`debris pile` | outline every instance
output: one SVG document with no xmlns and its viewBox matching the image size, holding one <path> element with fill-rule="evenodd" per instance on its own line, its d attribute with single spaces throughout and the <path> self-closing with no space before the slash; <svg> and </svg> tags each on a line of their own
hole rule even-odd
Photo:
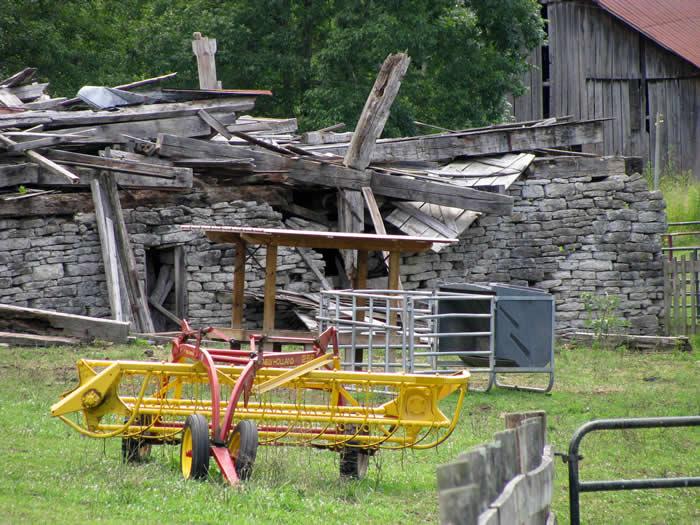
<svg viewBox="0 0 700 525">
<path fill-rule="evenodd" d="M 509 215 L 514 199 L 505 193 L 538 155 L 569 154 L 568 149 L 602 141 L 602 120 L 575 122 L 565 118 L 498 125 L 418 136 L 378 140 L 410 59 L 403 53 L 387 57 L 354 132 L 341 123 L 319 130 L 299 133 L 296 118 L 249 117 L 258 96 L 271 96 L 271 91 L 211 88 L 175 89 L 162 86 L 176 73 L 113 87 L 84 86 L 73 99 L 52 98 L 45 94 L 47 84 L 30 83 L 37 71 L 29 67 L 0 82 L 0 218 L 63 215 L 95 209 L 112 312 L 117 320 L 131 320 L 133 330 L 144 333 L 154 332 L 148 309 L 156 307 L 143 291 L 120 206 L 152 205 L 172 199 L 172 194 L 225 194 L 228 188 L 280 188 L 285 196 L 274 204 L 283 214 L 286 227 L 368 232 L 373 230 L 365 225 L 365 208 L 376 233 L 402 233 L 423 238 L 459 238 L 480 214 Z M 338 263 L 340 273 L 352 274 L 353 263 L 345 253 Z M 305 304 L 307 315 L 315 300 L 287 295 L 280 299 Z M 259 191 L 257 199 L 265 200 L 265 191 Z"/>
</svg>

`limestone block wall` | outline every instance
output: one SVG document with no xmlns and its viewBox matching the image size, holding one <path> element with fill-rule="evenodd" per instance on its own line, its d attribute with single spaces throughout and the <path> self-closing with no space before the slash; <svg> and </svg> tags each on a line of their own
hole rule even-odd
<svg viewBox="0 0 700 525">
<path fill-rule="evenodd" d="M 111 317 L 99 241 L 93 212 L 74 216 L 54 216 L 43 218 L 0 220 L 0 302 L 28 307 L 54 309 L 61 312 L 100 317 Z M 183 246 L 186 261 L 188 317 L 196 326 L 211 324 L 227 326 L 230 322 L 234 248 L 209 242 L 202 233 L 182 231 L 179 226 L 186 223 L 263 227 L 282 227 L 280 214 L 264 203 L 234 201 L 214 204 L 209 207 L 172 206 L 161 208 L 139 208 L 123 211 L 130 233 L 141 279 L 146 273 L 145 259 L 148 250 L 164 250 L 177 246 Z M 278 286 L 300 292 L 318 290 L 317 279 L 307 267 L 298 252 L 281 247 L 278 254 Z M 248 291 L 261 292 L 264 280 L 265 251 L 263 247 L 248 258 L 246 287 Z M 253 324 L 260 315 L 255 308 L 247 309 L 247 319 Z M 323 270 L 322 255 L 315 255 L 316 265 Z"/>
<path fill-rule="evenodd" d="M 663 303 L 663 268 L 660 234 L 666 231 L 665 205 L 661 193 L 649 191 L 644 176 L 632 172 L 623 158 L 560 158 L 536 161 L 525 176 L 508 190 L 515 200 L 512 216 L 503 217 L 483 216 L 463 234 L 459 243 L 438 253 L 405 256 L 402 276 L 405 289 L 435 287 L 440 281 L 459 282 L 500 282 L 538 287 L 554 293 L 557 305 L 557 329 L 582 328 L 588 316 L 581 297 L 584 292 L 617 296 L 620 300 L 618 316 L 628 319 L 632 333 L 655 334 L 660 332 Z"/>
</svg>

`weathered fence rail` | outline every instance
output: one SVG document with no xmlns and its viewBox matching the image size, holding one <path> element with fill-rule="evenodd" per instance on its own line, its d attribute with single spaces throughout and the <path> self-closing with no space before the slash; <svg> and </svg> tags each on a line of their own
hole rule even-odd
<svg viewBox="0 0 700 525">
<path fill-rule="evenodd" d="M 554 519 L 549 510 L 553 492 L 553 453 L 546 443 L 546 416 L 544 412 L 509 414 L 505 416 L 506 430 L 495 434 L 493 442 L 475 448 L 459 456 L 455 462 L 438 467 L 437 472 L 441 523 L 445 525 L 469 524 L 490 525 L 545 524 Z"/>
<path fill-rule="evenodd" d="M 664 290 L 665 330 L 667 335 L 692 335 L 698 333 L 698 292 L 700 288 L 700 261 L 695 253 L 692 259 L 684 255 L 664 261 Z"/>
</svg>

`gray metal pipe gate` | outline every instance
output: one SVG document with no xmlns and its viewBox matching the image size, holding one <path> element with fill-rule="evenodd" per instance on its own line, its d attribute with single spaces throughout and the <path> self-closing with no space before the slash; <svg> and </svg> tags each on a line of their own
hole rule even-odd
<svg viewBox="0 0 700 525">
<path fill-rule="evenodd" d="M 570 520 L 572 525 L 580 525 L 580 492 L 588 492 L 672 488 L 700 487 L 700 477 L 659 478 L 624 480 L 579 481 L 579 462 L 583 459 L 579 454 L 580 443 L 585 436 L 594 431 L 609 430 L 700 426 L 700 416 L 686 416 L 684 417 L 628 418 L 616 419 L 604 419 L 591 421 L 581 426 L 574 434 L 570 443 L 568 453 L 563 459 L 567 463 L 569 478 Z"/>
<path fill-rule="evenodd" d="M 335 325 L 340 337 L 340 349 L 344 351 L 343 366 L 347 369 L 371 371 L 378 368 L 384 372 L 399 371 L 411 373 L 448 373 L 467 368 L 473 373 L 485 373 L 489 377 L 484 392 L 495 386 L 542 392 L 551 390 L 554 380 L 553 347 L 550 352 L 548 365 L 539 367 L 497 366 L 496 323 L 498 304 L 525 300 L 518 297 L 501 297 L 463 292 L 459 293 L 436 290 L 428 291 L 364 290 L 322 290 L 318 317 L 320 331 Z M 498 374 L 547 373 L 550 379 L 544 388 L 516 387 L 499 383 L 497 376 Z M 440 349 L 440 340 L 463 338 L 488 338 L 487 348 Z M 488 302 L 485 312 L 445 312 L 440 310 L 440 305 L 455 301 Z M 488 322 L 488 330 L 443 329 L 446 320 L 481 319 Z M 472 358 L 482 358 L 487 366 L 467 366 L 464 361 Z M 531 297 L 526 300 L 552 300 Z"/>
</svg>

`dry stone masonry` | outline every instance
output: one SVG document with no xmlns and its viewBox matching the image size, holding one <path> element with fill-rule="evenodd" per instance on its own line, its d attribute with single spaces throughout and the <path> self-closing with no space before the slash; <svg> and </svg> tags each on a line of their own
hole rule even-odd
<svg viewBox="0 0 700 525">
<path fill-rule="evenodd" d="M 403 277 L 405 289 L 435 287 L 440 281 L 501 282 L 539 287 L 553 293 L 557 302 L 557 329 L 582 328 L 588 316 L 582 298 L 584 292 L 617 296 L 620 301 L 617 315 L 629 320 L 631 333 L 659 334 L 663 299 L 663 269 L 660 234 L 666 231 L 665 203 L 660 192 L 650 192 L 643 176 L 637 173 L 630 174 L 637 166 L 622 158 L 561 158 L 536 161 L 522 178 L 508 190 L 515 200 L 512 216 L 502 217 L 483 216 L 464 235 L 460 243 L 441 252 L 404 257 Z"/>
<path fill-rule="evenodd" d="M 109 303 L 94 213 L 82 213 L 75 216 L 57 216 L 38 219 L 18 219 L 0 220 L 0 302 L 14 305 L 57 310 L 61 312 L 99 317 L 110 317 Z M 188 319 L 196 326 L 211 324 L 223 326 L 230 324 L 233 265 L 233 248 L 227 245 L 217 245 L 207 240 L 202 233 L 181 231 L 179 225 L 188 223 L 262 227 L 282 227 L 281 215 L 266 204 L 246 201 L 219 202 L 207 207 L 174 206 L 162 208 L 139 208 L 124 211 L 141 279 L 145 276 L 147 252 L 164 254 L 173 246 L 184 246 L 187 283 Z M 282 247 L 279 251 L 278 286 L 298 292 L 318 290 L 317 280 L 297 252 Z M 265 249 L 260 249 L 248 257 L 246 286 L 248 291 L 261 293 L 264 280 Z M 259 313 L 252 307 L 246 312 L 248 321 L 254 324 Z M 323 269 L 322 255 L 314 255 L 316 265 Z"/>
<path fill-rule="evenodd" d="M 667 229 L 662 194 L 649 191 L 645 180 L 625 158 L 567 158 L 537 160 L 523 177 L 508 190 L 515 199 L 513 214 L 505 217 L 483 216 L 466 231 L 458 244 L 437 253 L 404 256 L 402 278 L 405 289 L 432 288 L 441 281 L 499 282 L 535 286 L 556 294 L 558 329 L 583 327 L 587 316 L 582 297 L 583 292 L 614 295 L 620 299 L 618 315 L 628 319 L 632 333 L 659 334 L 663 300 L 663 278 L 660 234 Z M 68 216 L 0 220 L 0 302 L 82 315 L 110 317 L 110 311 L 98 237 L 92 212 Z M 203 205 L 195 199 L 183 199 L 182 204 L 159 208 L 139 208 L 124 210 L 141 277 L 147 273 L 146 259 L 167 261 L 167 251 L 178 245 L 185 250 L 188 318 L 196 325 L 227 325 L 230 321 L 233 262 L 233 248 L 208 241 L 201 233 L 180 231 L 179 225 L 186 223 L 268 227 L 282 227 L 281 215 L 266 204 L 240 200 Z M 302 293 L 319 290 L 317 280 L 296 251 L 280 248 L 278 286 Z M 248 257 L 246 290 L 250 292 L 262 292 L 265 254 L 263 247 Z M 250 304 L 245 313 L 250 325 L 260 325 L 260 312 Z M 315 254 L 316 265 L 323 269 L 323 257 Z M 290 317 L 281 312 L 281 325 Z M 163 305 L 172 311 L 172 301 Z"/>
</svg>

